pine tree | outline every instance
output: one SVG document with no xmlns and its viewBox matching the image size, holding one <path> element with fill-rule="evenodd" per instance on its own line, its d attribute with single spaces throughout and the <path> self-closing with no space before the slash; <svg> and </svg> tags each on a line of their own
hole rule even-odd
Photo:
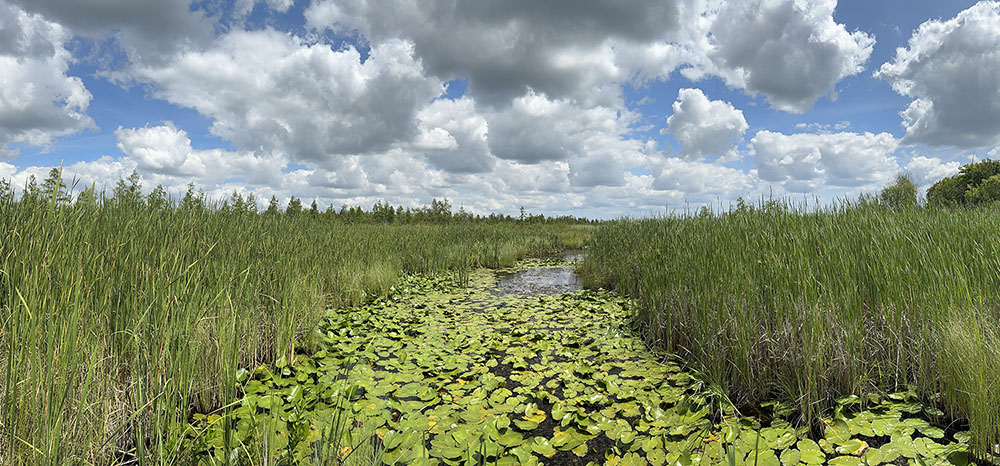
<svg viewBox="0 0 1000 466">
<path fill-rule="evenodd" d="M 256 214 L 258 207 L 257 205 L 257 201 L 253 192 L 249 192 L 245 199 L 244 208 L 245 213 Z"/>
<path fill-rule="evenodd" d="M 230 210 L 234 213 L 243 213 L 245 209 L 245 202 L 243 196 L 239 192 L 234 189 L 231 195 L 230 206 Z"/>
<path fill-rule="evenodd" d="M 276 215 L 280 213 L 279 202 L 276 196 L 272 195 L 268 207 L 264 213 L 267 215 Z"/>
<path fill-rule="evenodd" d="M 302 205 L 300 200 L 293 196 L 292 195 L 286 208 L 285 213 L 290 215 L 294 215 L 298 214 L 302 212 Z"/>
<path fill-rule="evenodd" d="M 60 204 L 68 202 L 69 198 L 66 185 L 62 180 L 61 168 L 54 167 L 50 169 L 48 177 L 43 181 L 41 189 L 43 198 L 47 201 L 54 201 Z"/>
</svg>

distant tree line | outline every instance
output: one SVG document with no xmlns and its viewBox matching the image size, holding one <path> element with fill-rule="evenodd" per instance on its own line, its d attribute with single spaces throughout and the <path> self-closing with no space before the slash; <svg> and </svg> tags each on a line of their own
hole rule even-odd
<svg viewBox="0 0 1000 466">
<path fill-rule="evenodd" d="M 1000 161 L 986 160 L 971 163 L 961 166 L 958 174 L 941 179 L 930 187 L 926 193 L 926 206 L 938 208 L 951 208 L 993 204 L 1000 200 Z M 918 206 L 917 187 L 907 175 L 899 175 L 894 183 L 884 188 L 880 193 L 877 203 L 898 210 Z"/>
<path fill-rule="evenodd" d="M 564 216 L 552 217 L 539 214 L 528 214 L 522 206 L 518 216 L 492 213 L 488 215 L 472 214 L 461 205 L 456 213 L 448 199 L 433 199 L 430 205 L 417 208 L 394 206 L 379 200 L 368 211 L 359 206 L 340 205 L 339 209 L 331 205 L 321 210 L 315 198 L 307 208 L 302 199 L 292 195 L 283 209 L 277 196 L 272 196 L 264 210 L 258 210 L 258 200 L 252 192 L 244 195 L 236 191 L 220 202 L 208 199 L 204 191 L 196 191 L 193 183 L 188 185 L 187 190 L 180 200 L 171 199 L 161 184 L 147 194 L 143 194 L 140 176 L 134 170 L 128 178 L 118 179 L 109 197 L 105 191 L 98 192 L 94 185 L 84 188 L 74 197 L 64 181 L 59 168 L 52 168 L 40 185 L 35 176 L 30 176 L 19 199 L 15 199 L 15 191 L 8 180 L 0 178 L 0 203 L 47 204 L 57 207 L 70 205 L 91 208 L 110 206 L 131 208 L 170 209 L 185 211 L 208 210 L 229 214 L 278 215 L 319 218 L 342 223 L 392 224 L 429 223 L 496 223 L 500 222 L 585 224 L 597 222 L 582 217 Z"/>
<path fill-rule="evenodd" d="M 951 207 L 993 203 L 1000 200 L 1000 161 L 987 159 L 982 161 L 968 164 L 961 167 L 958 174 L 942 179 L 929 188 L 927 194 L 928 205 Z"/>
<path fill-rule="evenodd" d="M 848 200 L 838 205 L 862 208 L 883 208 L 899 211 L 918 207 L 939 208 L 950 208 L 992 205 L 1000 200 L 1000 161 L 986 160 L 970 163 L 960 167 L 959 174 L 941 179 L 927 190 L 924 203 L 919 198 L 918 187 L 909 175 L 902 173 L 898 174 L 894 181 L 875 195 L 867 193 L 862 194 L 855 200 Z M 695 216 L 703 218 L 710 218 L 719 215 L 737 215 L 755 213 L 787 213 L 799 208 L 786 200 L 771 198 L 766 199 L 762 198 L 757 202 L 749 202 L 740 196 L 727 210 L 716 213 L 708 204 L 693 212 L 685 211 L 685 216 Z"/>
</svg>

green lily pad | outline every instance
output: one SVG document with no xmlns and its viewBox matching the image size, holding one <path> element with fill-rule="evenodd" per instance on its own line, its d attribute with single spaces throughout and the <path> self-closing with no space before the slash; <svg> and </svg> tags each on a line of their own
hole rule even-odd
<svg viewBox="0 0 1000 466">
<path fill-rule="evenodd" d="M 548 440 L 543 437 L 534 437 L 531 445 L 532 451 L 546 457 L 551 457 L 556 453 L 556 449 L 551 444 Z"/>
<path fill-rule="evenodd" d="M 821 450 L 818 444 L 812 440 L 808 439 L 802 439 L 797 444 L 800 454 L 800 460 L 805 463 L 810 464 L 823 464 L 826 460 L 826 455 Z"/>
<path fill-rule="evenodd" d="M 839 456 L 831 459 L 828 463 L 829 466 L 863 466 L 862 460 L 860 458 L 852 456 Z"/>
</svg>

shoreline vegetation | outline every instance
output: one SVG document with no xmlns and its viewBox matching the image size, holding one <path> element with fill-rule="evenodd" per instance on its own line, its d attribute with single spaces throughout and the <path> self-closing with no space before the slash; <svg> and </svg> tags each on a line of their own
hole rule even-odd
<svg viewBox="0 0 1000 466">
<path fill-rule="evenodd" d="M 838 397 L 883 394 L 912 387 L 924 401 L 943 408 L 939 421 L 969 423 L 971 451 L 980 457 L 996 457 L 1000 434 L 1000 215 L 994 204 L 955 209 L 916 206 L 916 201 L 898 206 L 866 198 L 811 210 L 781 202 L 763 201 L 753 206 L 743 203 L 721 215 L 708 212 L 683 217 L 619 220 L 598 226 L 581 268 L 587 287 L 610 287 L 637 300 L 637 318 L 646 342 L 680 356 L 728 395 L 738 407 L 751 410 L 773 399 L 791 404 L 800 414 L 800 421 L 822 432 L 820 414 L 836 406 Z"/>
<path fill-rule="evenodd" d="M 346 221 L 318 212 L 256 213 L 256 206 L 207 203 L 203 195 L 189 195 L 179 202 L 168 201 L 160 188 L 143 197 L 138 176 L 120 182 L 107 198 L 91 188 L 71 197 L 57 173 L 16 200 L 6 184 L 0 186 L 0 407 L 0 464 L 106 464 L 134 457 L 149 461 L 165 457 L 167 426 L 186 421 L 191 412 L 208 412 L 232 397 L 236 369 L 294 359 L 296 344 L 307 345 L 327 309 L 358 304 L 387 292 L 405 274 L 451 272 L 461 282 L 471 268 L 509 266 L 522 257 L 581 247 L 591 226 L 543 219 L 480 219 L 452 214 L 444 201 L 416 212 L 412 224 Z"/>
</svg>

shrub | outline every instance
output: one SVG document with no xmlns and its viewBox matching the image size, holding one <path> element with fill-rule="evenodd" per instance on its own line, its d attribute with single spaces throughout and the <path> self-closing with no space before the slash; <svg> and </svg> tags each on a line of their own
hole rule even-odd
<svg viewBox="0 0 1000 466">
<path fill-rule="evenodd" d="M 998 197 L 988 198 L 987 192 L 977 193 L 976 188 L 990 179 L 1000 174 L 1000 161 L 987 159 L 980 162 L 975 162 L 962 166 L 959 174 L 942 179 L 929 188 L 927 192 L 928 205 L 942 207 L 951 207 L 974 204 L 982 202 L 991 202 Z M 987 190 L 994 189 L 987 186 Z"/>
<path fill-rule="evenodd" d="M 881 204 L 893 209 L 898 210 L 915 207 L 917 204 L 917 187 L 907 175 L 901 174 L 897 176 L 895 183 L 884 188 L 880 193 L 879 200 Z"/>
</svg>

